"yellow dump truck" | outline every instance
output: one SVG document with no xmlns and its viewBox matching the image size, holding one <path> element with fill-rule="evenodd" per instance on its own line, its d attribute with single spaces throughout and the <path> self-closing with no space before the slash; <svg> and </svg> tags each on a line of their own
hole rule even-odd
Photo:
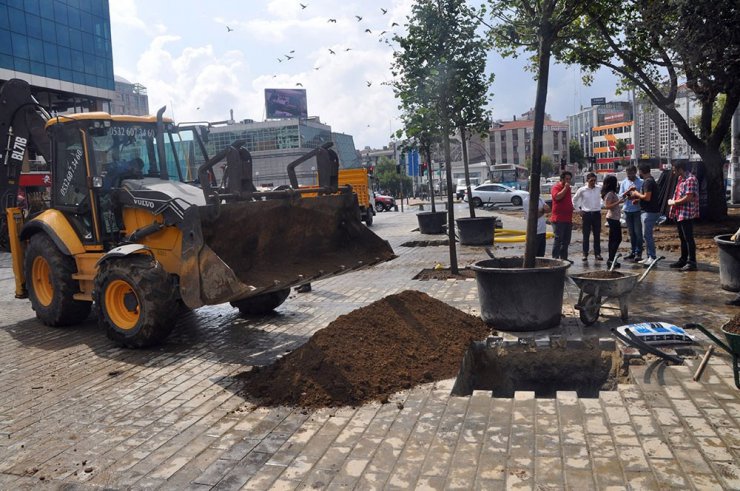
<svg viewBox="0 0 740 491">
<path fill-rule="evenodd" d="M 375 212 L 372 200 L 371 188 L 367 171 L 365 168 L 354 168 L 350 169 L 339 169 L 338 181 L 340 186 L 350 185 L 357 197 L 362 219 L 367 226 L 371 226 L 373 222 L 373 217 Z"/>
</svg>

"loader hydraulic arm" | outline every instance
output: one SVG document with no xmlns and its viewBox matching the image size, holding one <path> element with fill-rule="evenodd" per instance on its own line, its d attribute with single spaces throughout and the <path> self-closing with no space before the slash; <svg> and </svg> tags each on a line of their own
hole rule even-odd
<svg viewBox="0 0 740 491">
<path fill-rule="evenodd" d="M 45 130 L 46 123 L 50 118 L 49 114 L 41 107 L 32 95 L 30 85 L 22 79 L 11 79 L 4 84 L 0 90 L 0 204 L 3 210 L 7 207 L 14 206 L 18 189 L 18 180 L 24 159 L 29 149 L 42 156 L 47 162 L 51 162 L 51 145 Z"/>
</svg>

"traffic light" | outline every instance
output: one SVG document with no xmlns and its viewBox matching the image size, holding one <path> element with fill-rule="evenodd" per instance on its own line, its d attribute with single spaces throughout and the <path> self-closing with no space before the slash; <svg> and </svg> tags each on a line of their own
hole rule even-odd
<svg viewBox="0 0 740 491">
<path fill-rule="evenodd" d="M 565 158 L 561 158 L 560 161 L 560 169 L 561 171 L 565 171 L 566 169 L 566 160 Z"/>
</svg>

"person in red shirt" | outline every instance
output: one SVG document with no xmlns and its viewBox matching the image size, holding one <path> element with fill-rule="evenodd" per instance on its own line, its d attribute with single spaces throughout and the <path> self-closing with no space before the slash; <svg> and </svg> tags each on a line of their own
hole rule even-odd
<svg viewBox="0 0 740 491">
<path fill-rule="evenodd" d="M 551 224 L 554 232 L 554 240 L 552 252 L 552 257 L 556 259 L 568 260 L 568 248 L 571 240 L 573 207 L 571 187 L 572 173 L 568 171 L 564 171 L 560 176 L 560 181 L 553 186 L 551 190 L 552 200 Z"/>
<path fill-rule="evenodd" d="M 673 198 L 668 200 L 668 205 L 671 206 L 669 216 L 676 221 L 678 233 L 681 245 L 681 255 L 678 261 L 670 265 L 671 268 L 677 268 L 681 271 L 697 271 L 696 252 L 696 247 L 693 232 L 693 222 L 699 215 L 698 181 L 688 170 L 686 162 L 678 162 L 673 164 L 673 170 L 678 178 Z"/>
</svg>

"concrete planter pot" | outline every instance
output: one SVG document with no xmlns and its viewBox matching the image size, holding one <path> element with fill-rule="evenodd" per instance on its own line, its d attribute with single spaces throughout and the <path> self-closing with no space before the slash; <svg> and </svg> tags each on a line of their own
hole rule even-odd
<svg viewBox="0 0 740 491">
<path fill-rule="evenodd" d="M 459 240 L 462 245 L 492 245 L 494 238 L 496 220 L 496 216 L 488 216 L 484 217 L 473 217 L 456 219 L 457 229 Z"/>
<path fill-rule="evenodd" d="M 731 240 L 731 234 L 714 236 L 714 240 L 718 247 L 719 253 L 720 285 L 722 289 L 733 292 L 740 292 L 740 245 Z"/>
<path fill-rule="evenodd" d="M 438 211 L 436 212 L 423 212 L 417 213 L 417 218 L 419 225 L 420 232 L 423 234 L 440 234 L 444 233 L 444 226 L 447 222 L 447 213 L 443 211 Z"/>
<path fill-rule="evenodd" d="M 475 271 L 481 309 L 481 318 L 488 323 L 495 324 L 498 329 L 505 331 L 535 331 L 559 326 L 561 320 L 565 275 L 570 263 L 560 259 L 537 258 L 535 268 L 522 268 L 523 257 L 509 257 L 503 258 L 489 259 L 477 262 L 471 267 Z"/>
</svg>

